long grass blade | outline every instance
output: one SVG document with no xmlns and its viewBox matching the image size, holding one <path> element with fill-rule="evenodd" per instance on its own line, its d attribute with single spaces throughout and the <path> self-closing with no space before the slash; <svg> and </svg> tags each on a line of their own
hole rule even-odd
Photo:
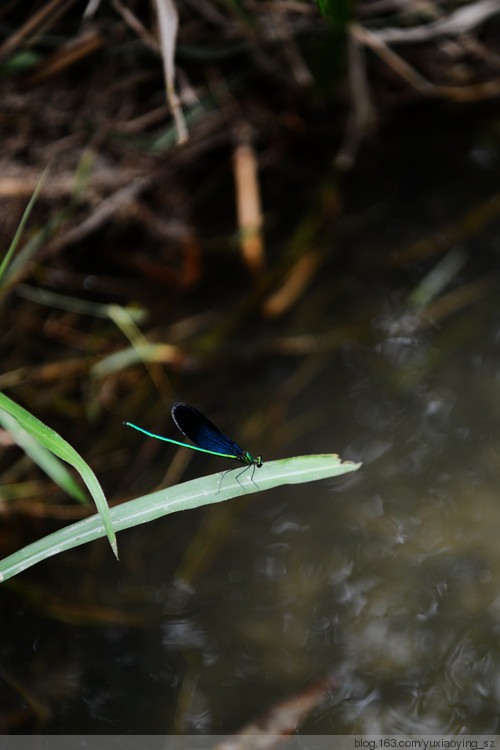
<svg viewBox="0 0 500 750">
<path fill-rule="evenodd" d="M 88 502 L 87 498 L 64 465 L 53 453 L 48 450 L 22 427 L 16 419 L 5 411 L 0 408 L 0 423 L 9 434 L 17 445 L 57 484 L 66 492 L 81 503 Z M 0 488 L 0 499 L 3 499 L 3 488 Z"/>
<path fill-rule="evenodd" d="M 114 553 L 118 558 L 116 538 L 107 502 L 102 489 L 93 471 L 75 449 L 57 433 L 2 393 L 0 393 L 0 408 L 12 416 L 26 432 L 34 438 L 43 446 L 51 452 L 74 467 L 80 474 L 95 502 L 103 525 L 103 533 L 107 535 Z"/>
<path fill-rule="evenodd" d="M 0 265 L 0 289 L 2 285 L 2 279 L 13 255 L 16 249 L 23 231 L 26 223 L 33 208 L 46 177 L 49 167 L 47 167 L 42 174 L 39 179 L 32 196 L 24 212 L 15 234 L 5 255 Z"/>
<path fill-rule="evenodd" d="M 343 461 L 335 454 L 304 456 L 267 462 L 256 473 L 252 481 L 250 466 L 246 471 L 246 477 L 241 475 L 241 467 L 225 474 L 221 482 L 220 473 L 196 479 L 134 499 L 111 509 L 110 514 L 114 529 L 118 531 L 140 525 L 175 512 L 224 501 L 240 496 L 286 484 L 295 484 L 333 477 L 357 470 L 362 465 Z M 27 546 L 0 562 L 0 581 L 5 580 L 54 555 L 102 537 L 106 533 L 101 516 L 95 515 L 64 528 Z"/>
</svg>

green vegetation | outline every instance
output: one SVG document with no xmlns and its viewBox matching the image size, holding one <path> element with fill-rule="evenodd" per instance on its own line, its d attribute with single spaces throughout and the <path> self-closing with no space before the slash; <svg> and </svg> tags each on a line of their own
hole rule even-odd
<svg viewBox="0 0 500 750">
<path fill-rule="evenodd" d="M 110 512 L 111 521 L 115 530 L 120 531 L 160 518 L 171 513 L 229 500 L 245 494 L 260 491 L 287 484 L 295 484 L 333 477 L 357 470 L 361 464 L 341 461 L 337 455 L 312 455 L 267 462 L 259 471 L 256 482 L 250 481 L 240 484 L 234 472 L 241 472 L 241 467 L 223 475 L 216 474 L 185 482 L 173 487 L 146 495 L 112 508 Z M 6 580 L 33 565 L 54 555 L 104 536 L 106 530 L 101 517 L 95 515 L 60 530 L 24 548 L 0 562 L 0 580 Z"/>
<path fill-rule="evenodd" d="M 18 445 L 58 484 L 73 497 L 81 501 L 85 499 L 79 488 L 58 459 L 61 459 L 71 465 L 79 472 L 95 502 L 102 520 L 104 531 L 107 535 L 113 550 L 117 556 L 116 539 L 107 502 L 101 487 L 93 471 L 78 453 L 58 434 L 4 394 L 0 393 L 0 423 Z"/>
</svg>

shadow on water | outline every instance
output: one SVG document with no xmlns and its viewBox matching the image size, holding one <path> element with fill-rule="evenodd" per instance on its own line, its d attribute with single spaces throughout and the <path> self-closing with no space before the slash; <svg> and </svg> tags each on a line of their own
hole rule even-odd
<svg viewBox="0 0 500 750">
<path fill-rule="evenodd" d="M 337 451 L 346 459 L 363 460 L 363 470 L 340 481 L 285 488 L 203 511 L 184 513 L 121 535 L 119 566 L 103 542 L 48 562 L 10 586 L 10 605 L 3 610 L 3 683 L 23 698 L 23 709 L 13 703 L 24 731 L 28 715 L 35 716 L 33 727 L 53 732 L 210 733 L 234 731 L 285 696 L 332 671 L 341 676 L 341 687 L 330 692 L 301 728 L 306 734 L 379 733 L 498 733 L 500 687 L 500 505 L 498 497 L 500 312 L 495 274 L 498 263 L 497 222 L 454 243 L 465 259 L 438 297 L 442 307 L 411 307 L 409 296 L 443 257 L 435 230 L 457 225 L 467 203 L 464 188 L 477 191 L 478 203 L 489 195 L 496 162 L 479 163 L 465 137 L 443 155 L 441 142 L 424 145 L 384 141 L 347 186 L 340 235 L 310 289 L 287 319 L 255 327 L 255 351 L 246 362 L 256 373 L 244 394 L 259 410 L 248 448 L 266 456 Z M 157 481 L 172 457 L 164 448 L 140 447 L 127 435 L 130 451 L 141 456 L 144 483 Z M 393 258 L 424 234 L 432 251 L 397 264 Z M 222 395 L 218 406 L 233 437 L 243 442 L 235 413 L 225 413 Z M 195 456 L 189 469 L 194 475 L 219 468 L 203 457 Z M 210 381 L 215 384 L 224 365 L 214 362 Z M 244 342 L 252 352 L 254 330 L 250 330 Z M 265 353 L 267 331 L 272 339 L 272 354 Z M 138 466 L 135 454 L 127 475 Z"/>
</svg>

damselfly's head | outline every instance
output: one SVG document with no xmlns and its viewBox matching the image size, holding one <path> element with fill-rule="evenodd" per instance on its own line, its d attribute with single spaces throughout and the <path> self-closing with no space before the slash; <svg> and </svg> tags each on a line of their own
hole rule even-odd
<svg viewBox="0 0 500 750">
<path fill-rule="evenodd" d="M 262 468 L 263 462 L 261 456 L 257 457 L 258 458 L 253 458 L 249 452 L 245 451 L 239 457 L 238 455 L 238 460 L 248 465 L 254 465 L 258 468 Z"/>
</svg>

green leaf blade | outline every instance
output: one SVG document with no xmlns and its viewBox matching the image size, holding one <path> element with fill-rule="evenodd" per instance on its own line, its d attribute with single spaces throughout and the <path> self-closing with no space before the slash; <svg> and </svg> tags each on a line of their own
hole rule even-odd
<svg viewBox="0 0 500 750">
<path fill-rule="evenodd" d="M 0 263 L 0 289 L 3 285 L 2 280 L 12 257 L 14 254 L 24 229 L 26 223 L 37 199 L 46 177 L 48 170 L 48 166 L 44 171 L 39 179 L 32 196 L 26 207 L 13 239 L 4 257 Z"/>
<path fill-rule="evenodd" d="M 82 503 L 86 503 L 87 499 L 82 491 L 59 458 L 43 446 L 19 424 L 15 418 L 0 408 L 0 423 L 18 445 L 31 459 L 35 463 L 57 484 L 66 492 L 75 499 Z"/>
<path fill-rule="evenodd" d="M 12 416 L 26 432 L 52 453 L 73 466 L 81 476 L 95 502 L 98 511 L 103 520 L 105 531 L 114 553 L 118 557 L 116 538 L 112 523 L 110 512 L 104 493 L 94 473 L 90 467 L 71 445 L 64 440 L 60 435 L 35 417 L 29 412 L 2 393 L 0 393 L 0 408 Z"/>
<path fill-rule="evenodd" d="M 324 454 L 298 457 L 267 462 L 260 469 L 256 469 L 252 482 L 251 476 L 252 466 L 246 469 L 247 476 L 241 476 L 241 466 L 229 474 L 216 474 L 196 479 L 134 499 L 111 509 L 110 513 L 114 529 L 118 531 L 137 526 L 162 517 L 171 513 L 220 502 L 286 484 L 295 484 L 333 477 L 357 470 L 362 465 L 351 462 L 344 462 L 335 454 Z M 76 547 L 104 536 L 106 532 L 101 517 L 95 515 L 62 529 L 27 546 L 0 562 L 0 581 L 6 580 L 39 562 L 63 551 Z"/>
</svg>

